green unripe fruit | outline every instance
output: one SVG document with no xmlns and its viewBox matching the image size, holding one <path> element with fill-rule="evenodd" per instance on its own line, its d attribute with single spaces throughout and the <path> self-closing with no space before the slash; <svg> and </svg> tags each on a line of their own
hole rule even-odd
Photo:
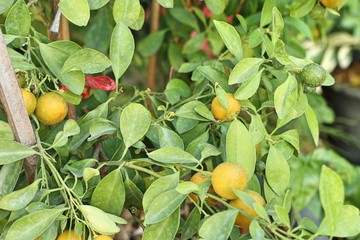
<svg viewBox="0 0 360 240">
<path fill-rule="evenodd" d="M 304 84 L 310 87 L 317 87 L 322 85 L 326 78 L 326 71 L 323 67 L 316 63 L 313 63 L 306 65 L 301 71 L 299 75 Z"/>
<path fill-rule="evenodd" d="M 310 17 L 314 20 L 318 20 L 323 19 L 325 15 L 325 11 L 326 11 L 324 7 L 320 5 L 315 5 L 310 13 Z"/>
</svg>

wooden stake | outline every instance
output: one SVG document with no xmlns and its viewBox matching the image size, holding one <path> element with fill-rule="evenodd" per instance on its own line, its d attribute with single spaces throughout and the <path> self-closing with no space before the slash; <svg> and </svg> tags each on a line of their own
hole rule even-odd
<svg viewBox="0 0 360 240">
<path fill-rule="evenodd" d="M 3 35 L 0 28 L 0 95 L 0 99 L 5 110 L 7 117 L 9 123 L 11 127 L 16 139 L 21 143 L 28 146 L 32 146 L 36 144 L 36 140 L 30 120 L 26 110 L 18 82 L 13 68 L 11 62 Z M 33 182 L 37 165 L 37 155 L 28 157 L 25 161 L 25 172 L 29 183 Z"/>
</svg>

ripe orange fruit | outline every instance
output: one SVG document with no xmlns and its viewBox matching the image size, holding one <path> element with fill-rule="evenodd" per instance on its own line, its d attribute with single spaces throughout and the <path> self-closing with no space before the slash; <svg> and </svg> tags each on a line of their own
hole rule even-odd
<svg viewBox="0 0 360 240">
<path fill-rule="evenodd" d="M 205 182 L 209 182 L 211 181 L 209 177 L 211 177 L 212 173 L 208 171 L 205 171 L 204 174 L 200 172 L 195 173 L 191 178 L 190 181 L 198 185 L 199 185 Z M 218 202 L 215 200 L 211 198 L 206 198 L 206 201 L 210 203 L 211 204 L 216 205 Z M 198 202 L 198 198 L 195 194 L 191 193 L 188 195 L 196 202 Z M 214 193 L 214 191 L 212 187 L 210 186 L 207 192 Z"/>
<path fill-rule="evenodd" d="M 218 97 L 214 98 L 211 104 L 211 111 L 215 118 L 215 119 L 220 120 L 232 121 L 235 117 L 236 118 L 239 113 L 241 109 L 241 107 L 239 101 L 235 99 L 233 94 L 227 92 L 227 96 L 229 109 L 228 111 L 221 103 Z"/>
<path fill-rule="evenodd" d="M 212 179 L 211 177 L 213 187 L 215 192 L 220 196 L 226 199 L 236 199 L 237 197 L 233 190 L 244 190 L 247 185 L 247 181 L 248 181 L 246 172 L 240 164 L 232 162 L 224 162 L 217 166 L 214 170 L 212 174 Z"/>
<path fill-rule="evenodd" d="M 82 240 L 82 236 L 81 235 L 77 235 L 74 230 L 66 230 L 59 235 L 58 236 L 56 240 Z"/>
<path fill-rule="evenodd" d="M 36 109 L 35 114 L 39 121 L 46 125 L 54 125 L 60 122 L 66 117 L 68 110 L 67 104 L 63 97 L 59 94 L 55 92 L 50 92 L 39 97 L 38 101 Z"/>
<path fill-rule="evenodd" d="M 237 216 L 235 221 L 235 225 L 239 226 L 242 230 L 248 231 L 252 218 L 250 217 L 257 217 L 258 215 L 253 208 L 243 201 L 241 199 L 237 198 L 237 199 L 230 201 L 230 205 L 239 209 L 244 213 L 244 215 L 240 213 Z M 265 201 L 262 196 L 258 193 L 254 191 L 248 190 L 243 191 L 245 192 L 249 195 L 258 203 L 263 206 L 265 205 Z"/>
<path fill-rule="evenodd" d="M 33 93 L 22 88 L 21 87 L 21 91 L 22 95 L 25 105 L 28 115 L 30 116 L 35 110 L 37 102 L 35 95 Z"/>
<path fill-rule="evenodd" d="M 330 8 L 337 8 L 339 5 L 339 0 L 320 0 L 320 1 L 325 7 Z"/>
<path fill-rule="evenodd" d="M 104 235 L 100 235 L 93 239 L 94 240 L 111 240 L 114 239 L 109 236 Z"/>
</svg>

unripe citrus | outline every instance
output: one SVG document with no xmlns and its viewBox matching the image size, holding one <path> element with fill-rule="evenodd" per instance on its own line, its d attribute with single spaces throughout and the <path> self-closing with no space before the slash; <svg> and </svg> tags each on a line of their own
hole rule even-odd
<svg viewBox="0 0 360 240">
<path fill-rule="evenodd" d="M 314 20 L 319 20 L 324 18 L 325 14 L 325 8 L 322 6 L 318 4 L 316 5 L 315 5 L 310 13 L 310 17 Z"/>
<path fill-rule="evenodd" d="M 323 67 L 316 63 L 312 63 L 303 67 L 303 68 L 300 73 L 300 77 L 303 82 L 308 86 L 313 87 L 317 87 L 322 85 L 326 78 L 326 71 Z"/>
<path fill-rule="evenodd" d="M 235 225 L 239 226 L 242 230 L 248 231 L 252 218 L 250 217 L 257 217 L 258 215 L 254 209 L 246 203 L 240 199 L 238 197 L 237 199 L 230 201 L 230 205 L 237 208 L 241 210 L 244 214 L 239 213 L 236 218 L 235 223 Z M 254 191 L 248 190 L 243 191 L 245 192 L 256 202 L 263 206 L 265 205 L 265 201 L 262 196 L 258 193 Z"/>
<path fill-rule="evenodd" d="M 94 240 L 111 240 L 114 239 L 109 236 L 104 235 L 100 235 L 93 239 Z"/>
<path fill-rule="evenodd" d="M 63 97 L 59 94 L 55 92 L 50 92 L 39 97 L 38 101 L 36 109 L 35 114 L 39 121 L 46 125 L 54 125 L 60 122 L 66 117 L 68 110 L 67 104 Z"/>
<path fill-rule="evenodd" d="M 339 0 L 320 0 L 320 1 L 325 7 L 330 8 L 337 8 L 339 5 Z"/>
<path fill-rule="evenodd" d="M 220 196 L 226 199 L 236 199 L 237 197 L 233 190 L 244 190 L 247 185 L 247 175 L 245 170 L 240 164 L 232 162 L 224 162 L 217 166 L 214 170 L 212 174 L 212 185 L 216 193 Z"/>
<path fill-rule="evenodd" d="M 82 240 L 82 236 L 81 235 L 77 235 L 74 230 L 66 230 L 59 235 L 58 236 L 56 240 Z"/>
<path fill-rule="evenodd" d="M 28 115 L 31 115 L 35 110 L 37 102 L 35 95 L 33 93 L 26 90 L 22 88 L 21 87 L 21 91 L 22 95 L 25 105 Z"/>
<path fill-rule="evenodd" d="M 235 99 L 233 94 L 229 93 L 227 93 L 227 97 L 229 109 L 227 110 L 221 103 L 218 97 L 214 98 L 211 104 L 211 111 L 215 118 L 215 119 L 220 120 L 232 121 L 233 119 L 237 117 L 241 109 L 241 107 L 239 101 Z"/>
<path fill-rule="evenodd" d="M 204 171 L 205 174 L 198 172 L 193 175 L 190 180 L 192 182 L 198 185 L 202 184 L 203 183 L 212 181 L 210 179 L 212 173 L 208 171 Z M 215 200 L 211 198 L 206 198 L 206 201 L 210 203 L 211 204 L 216 205 L 218 202 Z M 188 195 L 196 202 L 198 202 L 198 198 L 195 194 L 191 193 Z M 207 192 L 214 193 L 212 186 L 209 186 L 209 188 Z"/>
</svg>

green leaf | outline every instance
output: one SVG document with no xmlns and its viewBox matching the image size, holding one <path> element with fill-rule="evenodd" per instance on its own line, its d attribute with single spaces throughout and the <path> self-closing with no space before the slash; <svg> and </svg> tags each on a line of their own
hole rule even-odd
<svg viewBox="0 0 360 240">
<path fill-rule="evenodd" d="M 247 128 L 243 124 L 243 123 L 235 119 L 232 122 L 228 130 L 226 137 L 226 153 L 227 161 L 232 162 L 236 162 L 241 164 L 245 170 L 247 174 L 247 178 L 249 181 L 253 174 L 255 169 L 256 157 L 256 151 L 255 146 L 253 143 L 252 137 Z"/>
<path fill-rule="evenodd" d="M 166 29 L 160 31 L 154 32 L 141 39 L 137 44 L 137 49 L 142 56 L 144 57 L 148 57 L 154 54 L 160 49 L 163 44 L 163 42 L 165 35 L 168 30 Z"/>
<path fill-rule="evenodd" d="M 319 126 L 316 115 L 314 111 L 310 105 L 306 108 L 305 115 L 309 129 L 314 141 L 315 145 L 318 146 L 319 140 Z"/>
<path fill-rule="evenodd" d="M 189 181 L 186 181 L 179 183 L 177 187 L 176 186 L 176 191 L 182 194 L 188 194 L 192 192 L 195 192 L 199 190 L 199 185 L 198 185 L 193 182 Z"/>
<path fill-rule="evenodd" d="M 89 168 L 99 161 L 96 159 L 91 158 L 87 159 L 79 160 L 72 162 L 68 162 L 63 168 L 69 171 L 76 177 L 78 177 L 78 178 L 83 176 L 83 172 L 85 168 Z"/>
<path fill-rule="evenodd" d="M 260 115 L 255 115 L 251 114 L 251 121 L 249 127 L 249 131 L 252 137 L 254 145 L 255 144 L 257 144 L 261 142 L 265 137 L 267 133 L 266 129 Z"/>
<path fill-rule="evenodd" d="M 301 93 L 298 99 L 295 104 L 294 108 L 291 110 L 289 114 L 282 119 L 279 118 L 277 122 L 277 128 L 279 128 L 292 120 L 297 118 L 304 114 L 308 106 L 308 101 L 306 95 L 306 94 Z"/>
<path fill-rule="evenodd" d="M 281 39 L 278 39 L 275 45 L 274 53 L 274 57 L 282 64 L 285 65 L 295 66 L 295 64 L 290 60 L 289 56 L 286 51 L 284 43 Z"/>
<path fill-rule="evenodd" d="M 178 102 L 181 98 L 182 97 L 188 97 L 191 95 L 191 91 L 190 88 L 186 83 L 186 82 L 180 79 L 174 78 L 176 79 L 173 79 L 168 82 L 164 91 L 165 94 L 170 103 L 173 105 Z"/>
<path fill-rule="evenodd" d="M 206 219 L 204 223 L 202 225 L 199 231 L 199 235 L 205 240 L 211 240 L 215 239 L 220 240 L 227 240 L 230 234 L 236 218 L 238 211 L 236 210 L 227 210 L 215 214 Z"/>
<path fill-rule="evenodd" d="M 2 139 L 6 139 L 13 140 L 15 139 L 11 128 L 9 123 L 5 122 L 0 120 L 0 135 Z"/>
<path fill-rule="evenodd" d="M 80 204 L 79 209 L 86 219 L 90 226 L 92 230 L 96 231 L 98 233 L 106 235 L 110 235 L 115 234 L 120 231 L 120 229 L 116 224 L 114 220 L 106 213 L 100 209 L 99 208 L 88 205 L 81 205 Z"/>
<path fill-rule="evenodd" d="M 299 18 L 303 17 L 309 14 L 313 8 L 316 2 L 316 0 L 306 0 L 308 1 L 294 2 L 294 3 L 292 8 L 290 12 L 290 16 L 292 17 Z"/>
<path fill-rule="evenodd" d="M 0 209 L 2 209 L 10 211 L 16 211 L 24 208 L 32 201 L 36 194 L 38 189 L 38 185 L 40 181 L 40 179 L 38 179 L 26 187 L 16 191 L 10 193 L 4 196 L 0 199 Z"/>
<path fill-rule="evenodd" d="M 272 38 L 272 42 L 275 48 L 275 45 L 279 39 L 282 33 L 284 26 L 284 21 L 281 14 L 277 8 L 275 6 L 272 10 L 273 20 L 272 18 L 273 31 Z"/>
<path fill-rule="evenodd" d="M 291 227 L 290 224 L 289 216 L 289 212 L 282 206 L 276 205 L 275 208 L 276 216 L 279 220 L 282 225 L 284 225 L 289 228 Z"/>
<path fill-rule="evenodd" d="M 281 134 L 280 137 L 290 144 L 299 154 L 300 151 L 299 134 L 297 130 L 293 129 L 291 129 Z"/>
<path fill-rule="evenodd" d="M 243 54 L 242 43 L 240 36 L 236 29 L 231 25 L 225 22 L 219 21 L 214 20 L 214 24 L 222 39 L 228 49 L 237 59 L 237 60 L 241 60 L 243 58 Z"/>
<path fill-rule="evenodd" d="M 203 76 L 215 85 L 217 82 L 225 91 L 229 92 L 233 92 L 233 89 L 227 84 L 229 76 L 224 72 L 214 67 L 210 66 L 200 66 L 196 68 Z"/>
<path fill-rule="evenodd" d="M 112 34 L 111 38 L 110 47 L 110 59 L 112 63 L 112 68 L 117 81 L 124 73 L 129 66 L 133 57 L 135 49 L 135 45 L 133 36 L 129 28 L 123 23 L 119 22 L 115 27 Z"/>
<path fill-rule="evenodd" d="M 172 189 L 162 193 L 152 201 L 145 216 L 145 224 L 154 224 L 160 222 L 170 216 L 181 204 L 185 199 L 188 196 L 185 194 L 180 194 L 176 189 Z"/>
<path fill-rule="evenodd" d="M 196 100 L 187 103 L 181 106 L 175 113 L 176 116 L 179 117 L 192 119 L 197 120 L 207 121 L 209 120 L 203 117 L 195 111 L 195 107 L 196 108 L 201 105 L 203 105 L 205 104 L 201 102 Z"/>
<path fill-rule="evenodd" d="M 124 182 L 125 191 L 126 195 L 125 193 L 126 198 L 125 199 L 125 203 L 124 207 L 126 208 L 135 207 L 138 209 L 142 209 L 142 204 L 143 194 L 139 188 L 138 188 L 134 182 L 127 178 L 126 178 Z"/>
<path fill-rule="evenodd" d="M 14 189 L 18 180 L 19 176 L 23 169 L 23 161 L 19 161 L 11 163 L 2 166 L 0 170 L 0 183 L 1 181 L 0 188 L 0 197 L 12 192 Z"/>
<path fill-rule="evenodd" d="M 197 20 L 195 16 L 187 10 L 184 8 L 173 8 L 168 10 L 171 16 L 181 23 L 194 29 L 198 32 L 200 32 Z"/>
<path fill-rule="evenodd" d="M 335 84 L 335 80 L 333 76 L 328 72 L 326 72 L 326 78 L 322 85 L 323 86 L 331 86 L 331 85 Z"/>
<path fill-rule="evenodd" d="M 285 20 L 285 25 L 289 27 L 291 27 L 298 30 L 299 32 L 303 34 L 309 39 L 313 39 L 313 37 L 311 29 L 309 25 L 305 23 L 302 19 L 298 18 L 294 18 L 294 17 L 287 16 L 284 20 Z"/>
<path fill-rule="evenodd" d="M 15 240 L 13 239 L 21 240 L 25 240 L 34 239 L 38 236 L 42 234 L 55 220 L 65 209 L 44 209 L 46 210 L 41 210 L 31 213 L 20 218 L 13 223 L 10 227 L 4 240 Z"/>
<path fill-rule="evenodd" d="M 7 15 L 5 22 L 5 27 L 6 33 L 11 35 L 26 36 L 29 34 L 31 26 L 31 20 L 30 13 L 26 4 L 23 0 L 18 0 L 11 8 L 8 14 Z"/>
<path fill-rule="evenodd" d="M 298 98 L 298 84 L 296 78 L 291 74 L 289 74 L 287 79 L 280 86 L 279 85 L 275 91 L 274 96 L 275 109 L 280 119 L 284 119 L 290 112 L 294 107 Z"/>
<path fill-rule="evenodd" d="M 290 176 L 290 169 L 288 163 L 285 158 L 277 148 L 273 146 L 271 146 L 267 158 L 265 171 L 266 179 L 269 185 L 274 192 L 278 195 L 284 194 L 283 193 L 289 184 Z"/>
<path fill-rule="evenodd" d="M 179 148 L 173 147 L 164 147 L 159 149 L 158 149 L 148 153 L 148 156 L 152 159 L 159 162 L 166 163 L 190 164 L 197 164 L 198 160 L 189 153 Z"/>
<path fill-rule="evenodd" d="M 221 14 L 225 10 L 227 3 L 227 1 L 225 0 L 205 0 L 205 2 L 208 7 L 211 11 L 212 12 L 217 15 Z"/>
<path fill-rule="evenodd" d="M 113 7 L 113 15 L 115 20 L 118 24 L 121 22 L 128 26 L 132 25 L 137 21 L 139 16 L 141 12 L 141 8 L 140 1 L 138 0 L 115 0 Z"/>
<path fill-rule="evenodd" d="M 172 189 L 176 188 L 179 182 L 179 172 L 175 172 L 174 174 L 168 175 L 160 178 L 154 181 L 146 191 L 144 194 L 143 202 L 143 206 L 145 214 L 146 214 L 149 208 L 149 207 L 156 197 L 157 197 L 162 193 Z"/>
<path fill-rule="evenodd" d="M 68 140 L 68 137 L 79 134 L 80 132 L 80 128 L 75 120 L 71 119 L 69 119 L 69 121 L 68 119 L 64 125 L 63 130 L 64 131 L 59 131 L 56 135 L 54 140 L 52 144 L 49 148 L 55 148 L 65 146 Z"/>
<path fill-rule="evenodd" d="M 185 240 L 189 239 L 198 232 L 198 230 L 200 226 L 201 215 L 199 209 L 195 207 L 191 212 L 185 222 L 182 229 L 181 240 Z"/>
<path fill-rule="evenodd" d="M 2 14 L 9 8 L 10 8 L 14 1 L 15 0 L 2 0 L 0 3 L 0 14 Z"/>
<path fill-rule="evenodd" d="M 13 141 L 9 139 L 0 139 L 0 165 L 3 165 L 11 163 L 22 159 L 32 155 L 37 154 L 37 152 L 31 148 L 17 142 Z"/>
<path fill-rule="evenodd" d="M 101 8 L 107 4 L 110 0 L 87 0 L 89 5 L 90 10 L 96 10 Z"/>
<path fill-rule="evenodd" d="M 251 236 L 253 240 L 261 240 L 265 239 L 265 233 L 263 229 L 261 227 L 256 219 L 252 220 L 249 227 L 249 231 Z"/>
<path fill-rule="evenodd" d="M 61 72 L 63 73 L 76 70 L 81 70 L 83 73 L 88 74 L 98 73 L 103 71 L 109 67 L 110 67 L 112 63 L 111 62 L 105 55 L 93 49 L 87 48 L 78 51 L 72 54 L 65 62 L 62 68 Z"/>
<path fill-rule="evenodd" d="M 120 119 L 120 130 L 122 134 L 125 145 L 128 148 L 137 142 L 143 137 L 144 137 L 150 126 L 151 120 L 151 115 L 149 111 L 142 105 L 137 103 L 131 103 L 124 108 L 121 114 Z"/>
<path fill-rule="evenodd" d="M 146 226 L 142 239 L 143 240 L 153 240 L 157 239 L 166 240 L 171 240 L 175 239 L 175 236 L 178 230 L 180 223 L 180 208 L 177 208 L 171 215 L 165 219 L 157 223 Z"/>
<path fill-rule="evenodd" d="M 81 26 L 86 26 L 90 18 L 90 10 L 89 5 L 87 0 L 79 0 L 75 1 L 69 0 L 60 0 L 59 4 L 59 8 L 61 12 L 68 20 L 76 25 Z"/>
<path fill-rule="evenodd" d="M 117 130 L 118 129 L 117 125 L 113 122 L 107 119 L 100 118 L 91 124 L 89 131 L 90 137 L 86 140 L 91 141 L 92 141 L 104 135 L 109 135 L 114 134 Z"/>
<path fill-rule="evenodd" d="M 263 69 L 259 70 L 254 76 L 244 81 L 241 85 L 237 90 L 234 95 L 235 98 L 239 100 L 246 100 L 248 99 L 255 94 L 259 87 Z"/>
<path fill-rule="evenodd" d="M 271 14 L 273 13 L 272 11 L 275 6 L 276 8 L 276 0 L 265 0 L 262 10 L 261 14 L 261 18 L 260 27 L 263 27 L 268 24 L 271 23 L 273 15 Z"/>
<path fill-rule="evenodd" d="M 179 135 L 175 132 L 169 129 L 162 127 L 159 126 L 158 128 L 159 136 L 159 143 L 161 148 L 166 147 L 173 147 L 178 148 L 183 150 L 184 148 L 184 144 L 182 140 Z"/>
<path fill-rule="evenodd" d="M 99 208 L 106 212 L 119 216 L 123 208 L 124 203 L 125 199 L 125 191 L 123 181 L 120 170 L 116 169 L 104 177 L 97 185 L 92 195 L 91 200 L 91 205 Z"/>
<path fill-rule="evenodd" d="M 174 4 L 174 0 L 157 0 L 157 1 L 162 7 L 167 8 L 173 8 Z"/>
<path fill-rule="evenodd" d="M 236 65 L 230 74 L 229 78 L 229 82 L 228 82 L 230 85 L 238 83 L 242 83 L 247 80 L 253 77 L 258 71 L 260 66 L 264 61 L 264 59 L 258 58 L 244 58 L 236 64 Z"/>
</svg>

